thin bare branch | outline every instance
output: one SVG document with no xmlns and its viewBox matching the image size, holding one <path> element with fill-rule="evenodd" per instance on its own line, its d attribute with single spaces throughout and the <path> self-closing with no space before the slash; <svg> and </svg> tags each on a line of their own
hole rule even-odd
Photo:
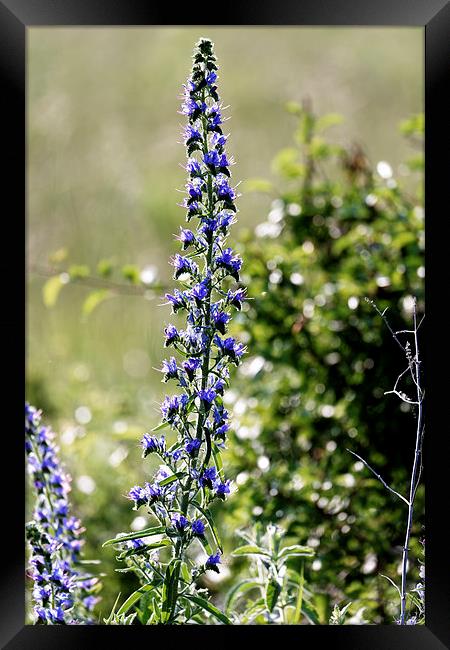
<svg viewBox="0 0 450 650">
<path fill-rule="evenodd" d="M 384 395 L 393 394 L 397 395 L 403 402 L 410 404 L 416 405 L 420 405 L 421 401 L 415 401 L 411 400 L 407 397 L 405 393 L 400 392 L 396 390 L 389 390 L 391 391 L 386 391 L 385 390 Z"/>
<path fill-rule="evenodd" d="M 391 492 L 406 503 L 406 505 L 410 505 L 408 500 L 402 495 L 389 486 L 377 472 L 360 456 L 351 450 L 347 449 L 347 451 L 353 455 L 361 461 L 376 477 L 383 485 L 385 487 Z"/>
</svg>

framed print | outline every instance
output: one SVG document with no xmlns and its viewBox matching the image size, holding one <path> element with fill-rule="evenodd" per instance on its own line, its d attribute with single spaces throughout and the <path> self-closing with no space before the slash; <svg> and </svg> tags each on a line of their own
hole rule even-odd
<svg viewBox="0 0 450 650">
<path fill-rule="evenodd" d="M 2 264 L 6 300 L 1 321 L 8 361 L 5 376 L 5 469 L 15 468 L 5 482 L 2 648 L 74 648 L 113 640 L 109 626 L 132 627 L 128 634 L 173 643 L 247 641 L 262 630 L 291 643 L 329 642 L 345 648 L 450 648 L 450 593 L 445 531 L 447 442 L 444 386 L 436 360 L 445 365 L 445 320 L 442 313 L 446 171 L 444 140 L 447 112 L 449 6 L 442 0 L 387 3 L 247 3 L 240 8 L 201 6 L 181 8 L 177 15 L 139 3 L 1 1 L 1 59 L 5 102 L 5 253 Z M 25 465 L 18 419 L 21 385 L 25 390 Z"/>
</svg>

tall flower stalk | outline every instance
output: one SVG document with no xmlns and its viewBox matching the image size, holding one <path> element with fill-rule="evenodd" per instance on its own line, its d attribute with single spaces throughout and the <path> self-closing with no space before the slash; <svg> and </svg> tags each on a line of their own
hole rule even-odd
<svg viewBox="0 0 450 650">
<path fill-rule="evenodd" d="M 49 427 L 41 424 L 41 412 L 26 403 L 25 408 L 25 445 L 29 470 L 35 495 L 35 506 L 33 512 L 33 518 L 26 526 L 26 536 L 29 543 L 30 557 L 28 574 L 34 583 L 32 595 L 34 608 L 35 623 L 51 625 L 58 624 L 84 624 L 92 622 L 92 609 L 99 599 L 95 594 L 101 586 L 97 578 L 80 570 L 80 553 L 84 542 L 81 536 L 84 530 L 79 519 L 70 514 L 70 505 L 68 497 L 70 490 L 70 477 L 61 466 L 58 456 L 58 449 L 54 443 L 54 434 Z"/>
<path fill-rule="evenodd" d="M 197 579 L 207 571 L 220 571 L 222 547 L 209 507 L 213 500 L 225 500 L 230 491 L 230 480 L 225 479 L 221 458 L 229 426 L 222 396 L 228 384 L 230 364 L 238 365 L 245 350 L 244 345 L 226 334 L 232 310 L 240 310 L 246 291 L 237 285 L 242 262 L 226 244 L 230 226 L 234 223 L 237 210 L 235 204 L 236 193 L 230 184 L 230 160 L 224 150 L 227 138 L 222 129 L 222 109 L 216 84 L 218 70 L 211 40 L 201 38 L 194 50 L 192 71 L 184 87 L 184 100 L 180 112 L 187 117 L 188 123 L 184 130 L 184 140 L 187 152 L 186 170 L 188 175 L 185 198 L 181 205 L 186 209 L 186 221 L 195 224 L 195 228 L 181 228 L 178 237 L 183 254 L 177 254 L 171 259 L 175 279 L 180 281 L 181 288 L 166 294 L 167 303 L 171 305 L 173 314 L 183 313 L 187 316 L 184 330 L 170 323 L 164 328 L 165 346 L 179 353 L 162 362 L 163 382 L 175 382 L 181 392 L 166 396 L 161 406 L 162 422 L 142 438 L 143 457 L 154 453 L 163 462 L 152 483 L 133 487 L 128 495 L 137 509 L 145 506 L 158 524 L 143 531 L 122 536 L 105 543 L 118 545 L 123 550 L 119 557 L 132 563 L 146 590 L 154 596 L 144 622 L 168 624 L 193 621 L 199 622 L 199 610 L 205 610 L 222 622 L 230 621 L 199 593 Z M 208 559 L 200 565 L 191 557 L 194 541 L 202 545 Z M 168 427 L 176 434 L 176 441 L 168 448 L 164 436 L 156 437 L 155 431 Z M 136 597 L 130 597 L 117 613 L 122 616 L 143 592 L 138 590 Z M 142 540 L 152 537 L 158 539 L 148 544 Z"/>
</svg>

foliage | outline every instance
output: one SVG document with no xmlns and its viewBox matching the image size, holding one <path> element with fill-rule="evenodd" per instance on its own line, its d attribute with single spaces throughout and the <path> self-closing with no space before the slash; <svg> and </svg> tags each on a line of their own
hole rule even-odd
<svg viewBox="0 0 450 650">
<path fill-rule="evenodd" d="M 270 524 L 265 529 L 257 523 L 252 530 L 242 530 L 237 532 L 246 543 L 233 551 L 234 557 L 248 557 L 251 561 L 251 565 L 244 579 L 237 581 L 229 591 L 226 601 L 226 611 L 229 616 L 237 615 L 239 624 L 299 624 L 303 615 L 310 624 L 318 624 L 318 616 L 311 602 L 311 594 L 304 584 L 303 565 L 304 559 L 314 556 L 314 549 L 296 544 L 288 546 L 283 545 L 285 530 Z"/>
<path fill-rule="evenodd" d="M 333 602 L 359 599 L 367 608 L 371 622 L 393 622 L 395 592 L 381 577 L 373 578 L 374 571 L 395 575 L 401 558 L 404 506 L 391 495 L 344 452 L 347 447 L 360 452 L 403 492 L 407 492 L 409 468 L 405 467 L 405 453 L 413 453 L 413 441 L 407 436 L 409 403 L 398 409 L 391 396 L 382 397 L 388 383 L 399 374 L 398 361 L 391 351 L 395 344 L 363 298 L 367 296 L 382 308 L 400 307 L 392 327 L 405 330 L 413 307 L 412 295 L 417 296 L 419 318 L 423 311 L 423 210 L 421 204 L 421 175 L 416 196 L 409 195 L 395 178 L 388 162 L 380 161 L 374 170 L 361 147 L 330 144 L 323 134 L 324 128 L 337 120 L 316 117 L 309 102 L 289 106 L 297 121 L 293 147 L 281 150 L 273 162 L 283 184 L 276 194 L 266 221 L 242 236 L 241 250 L 247 261 L 244 279 L 250 291 L 241 328 L 251 354 L 239 369 L 240 379 L 228 398 L 234 409 L 232 458 L 239 488 L 239 499 L 230 504 L 228 512 L 234 521 L 244 521 L 250 509 L 262 522 L 280 521 L 292 537 L 306 540 L 316 551 L 316 561 L 305 569 L 306 580 L 317 587 L 316 601 L 324 622 L 330 618 Z M 423 491 L 419 487 L 412 543 L 415 551 L 423 517 Z M 408 133 L 420 138 L 418 118 L 409 122 Z"/>
</svg>

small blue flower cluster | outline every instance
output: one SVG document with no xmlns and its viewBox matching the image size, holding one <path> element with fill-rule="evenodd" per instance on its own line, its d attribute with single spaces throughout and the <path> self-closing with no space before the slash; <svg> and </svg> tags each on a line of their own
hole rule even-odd
<svg viewBox="0 0 450 650">
<path fill-rule="evenodd" d="M 80 535 L 84 532 L 80 520 L 70 515 L 70 507 L 68 496 L 70 489 L 70 477 L 63 471 L 58 458 L 58 450 L 54 443 L 54 434 L 49 428 L 41 424 L 41 412 L 25 403 L 25 446 L 28 463 L 28 469 L 36 497 L 33 520 L 26 525 L 27 537 L 30 547 L 29 577 L 34 581 L 33 596 L 36 623 L 47 624 L 75 624 L 92 622 L 90 613 L 99 599 L 94 594 L 100 586 L 99 580 L 89 574 L 81 573 L 76 568 L 83 542 Z"/>
<path fill-rule="evenodd" d="M 182 390 L 180 394 L 166 396 L 161 405 L 162 422 L 156 429 L 168 426 L 177 434 L 176 442 L 168 449 L 165 439 L 146 432 L 141 442 L 144 457 L 154 452 L 164 463 L 153 483 L 133 487 L 127 495 L 137 508 L 146 505 L 160 522 L 181 537 L 178 553 L 195 537 L 204 537 L 205 523 L 196 517 L 192 504 L 196 498 L 204 509 L 215 498 L 224 500 L 230 492 L 230 480 L 225 480 L 218 456 L 223 448 L 229 428 L 228 413 L 223 404 L 223 395 L 229 380 L 229 364 L 239 365 L 246 348 L 227 332 L 233 309 L 240 310 L 246 297 L 245 289 L 231 283 L 239 283 L 242 261 L 226 243 L 230 226 L 234 223 L 237 210 L 235 205 L 236 193 L 230 184 L 230 165 L 234 162 L 225 151 L 227 137 L 222 130 L 223 120 L 222 109 L 217 90 L 217 67 L 212 42 L 202 38 L 195 48 L 192 72 L 185 86 L 181 113 L 189 118 L 183 136 L 187 151 L 187 170 L 186 196 L 181 205 L 185 208 L 187 222 L 196 220 L 196 229 L 181 228 L 178 239 L 187 255 L 176 254 L 171 260 L 175 277 L 184 287 L 166 294 L 167 303 L 171 305 L 173 313 L 186 312 L 186 324 L 183 330 L 170 323 L 165 328 L 165 347 L 172 347 L 182 358 L 181 362 L 172 356 L 162 362 L 162 382 L 175 381 Z M 203 568 L 216 571 L 221 556 L 219 552 L 210 554 Z"/>
</svg>

